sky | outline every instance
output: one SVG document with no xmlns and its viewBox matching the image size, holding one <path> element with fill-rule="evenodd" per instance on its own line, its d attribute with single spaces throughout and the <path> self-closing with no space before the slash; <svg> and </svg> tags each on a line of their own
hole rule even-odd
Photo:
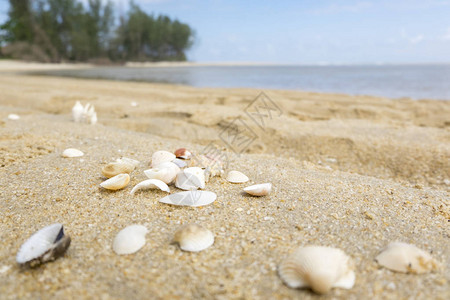
<svg viewBox="0 0 450 300">
<path fill-rule="evenodd" d="M 195 29 L 196 34 L 195 45 L 187 52 L 189 60 L 199 62 L 253 62 L 295 64 L 372 64 L 395 63 L 450 63 L 450 0 L 382 0 L 376 1 L 366 0 L 329 1 L 311 0 L 240 0 L 134 0 L 147 13 L 164 14 L 188 24 Z M 7 19 L 8 0 L 0 0 L 0 24 Z M 118 11 L 126 11 L 129 0 L 113 0 Z"/>
</svg>

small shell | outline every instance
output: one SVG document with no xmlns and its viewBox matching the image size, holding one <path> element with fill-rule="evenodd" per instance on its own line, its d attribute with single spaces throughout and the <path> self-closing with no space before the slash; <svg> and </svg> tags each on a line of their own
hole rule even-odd
<svg viewBox="0 0 450 300">
<path fill-rule="evenodd" d="M 163 181 L 156 179 L 150 179 L 142 181 L 138 184 L 131 190 L 130 194 L 133 195 L 134 195 L 136 191 L 143 189 L 153 189 L 157 188 L 161 190 L 166 192 L 170 192 L 170 190 L 166 183 L 163 182 Z"/>
<path fill-rule="evenodd" d="M 244 183 L 250 180 L 249 179 L 245 174 L 244 174 L 238 171 L 230 171 L 227 175 L 226 180 L 232 183 Z"/>
<path fill-rule="evenodd" d="M 123 188 L 127 186 L 130 181 L 130 176 L 127 174 L 119 174 L 105 181 L 100 184 L 103 188 L 110 190 L 118 190 Z"/>
<path fill-rule="evenodd" d="M 175 155 L 167 151 L 158 151 L 154 153 L 153 152 L 151 164 L 152 168 L 154 168 L 159 165 L 166 162 L 170 162 L 174 160 L 176 157 Z"/>
<path fill-rule="evenodd" d="M 352 260 L 341 250 L 336 248 L 317 246 L 300 247 L 296 250 L 281 263 L 278 270 L 281 278 L 290 288 L 297 288 L 310 287 L 314 292 L 322 294 L 327 293 L 332 287 L 338 287 L 348 289 L 353 287 L 355 280 L 354 266 Z"/>
<path fill-rule="evenodd" d="M 145 170 L 144 172 L 146 176 L 150 179 L 158 179 L 162 181 L 167 184 L 169 184 L 174 181 L 176 177 L 179 172 L 180 172 L 180 168 L 175 164 L 171 162 L 165 162 L 151 169 Z"/>
<path fill-rule="evenodd" d="M 393 242 L 388 245 L 375 259 L 380 265 L 394 271 L 406 273 L 413 273 L 418 274 L 427 273 L 436 269 L 438 269 L 438 263 L 432 258 L 430 254 L 410 244 L 399 242 Z"/>
<path fill-rule="evenodd" d="M 175 181 L 175 186 L 181 189 L 186 190 L 195 190 L 199 188 L 204 190 L 205 186 L 205 176 L 204 172 L 201 168 L 197 167 L 189 167 L 191 168 L 187 168 L 180 172 L 178 174 Z"/>
<path fill-rule="evenodd" d="M 117 159 L 116 162 L 121 163 L 123 162 L 126 163 L 133 165 L 135 168 L 141 163 L 137 160 L 125 157 L 120 157 L 122 158 Z"/>
<path fill-rule="evenodd" d="M 179 168 L 183 168 L 187 166 L 187 163 L 183 160 L 177 158 L 172 161 L 172 162 L 178 166 Z"/>
<path fill-rule="evenodd" d="M 16 114 L 9 114 L 8 117 L 9 120 L 19 120 L 20 118 L 20 116 Z"/>
<path fill-rule="evenodd" d="M 214 243 L 214 237 L 213 233 L 209 230 L 199 225 L 195 224 L 189 224 L 182 227 L 177 230 L 174 235 L 173 242 L 178 243 L 181 249 L 185 251 L 198 252 L 208 248 Z"/>
<path fill-rule="evenodd" d="M 142 248 L 145 244 L 146 240 L 145 241 L 145 236 L 148 231 L 146 227 L 141 225 L 130 225 L 119 232 L 114 239 L 113 244 L 113 249 L 115 253 L 120 255 L 127 254 L 131 254 L 136 252 Z"/>
<path fill-rule="evenodd" d="M 262 183 L 264 184 L 260 184 L 254 185 L 244 188 L 244 191 L 249 194 L 255 196 L 263 196 L 267 195 L 271 192 L 272 186 L 272 184 L 270 183 Z"/>
<path fill-rule="evenodd" d="M 68 148 L 63 151 L 62 156 L 67 158 L 80 157 L 84 155 L 85 154 L 81 151 L 77 149 L 73 148 Z"/>
<path fill-rule="evenodd" d="M 195 207 L 208 205 L 216 200 L 217 196 L 214 192 L 204 191 L 194 190 L 196 191 L 188 191 L 172 194 L 163 198 L 159 200 L 159 202 L 168 204 L 184 206 L 188 206 Z"/>
<path fill-rule="evenodd" d="M 69 248 L 71 241 L 70 237 L 64 234 L 63 225 L 58 223 L 56 223 L 45 227 L 35 233 L 21 246 L 16 258 L 17 262 L 23 267 L 34 267 L 46 262 L 54 260 L 59 257 L 63 256 L 67 249 Z"/>
<path fill-rule="evenodd" d="M 77 122 L 77 123 L 82 121 L 84 109 L 82 104 L 78 101 L 75 102 L 77 103 L 73 106 L 72 111 L 72 119 L 75 121 L 73 122 Z"/>
<path fill-rule="evenodd" d="M 113 162 L 108 164 L 102 168 L 102 175 L 108 178 L 110 178 L 115 176 L 119 174 L 128 174 L 132 172 L 135 168 L 135 166 L 129 163 L 125 162 Z"/>
<path fill-rule="evenodd" d="M 178 158 L 186 159 L 190 159 L 192 155 L 188 150 L 184 148 L 179 148 L 181 149 L 177 149 L 174 154 Z"/>
</svg>

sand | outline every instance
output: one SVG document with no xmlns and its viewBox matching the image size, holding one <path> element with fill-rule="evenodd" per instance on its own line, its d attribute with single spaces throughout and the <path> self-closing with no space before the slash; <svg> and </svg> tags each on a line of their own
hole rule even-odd
<svg viewBox="0 0 450 300">
<path fill-rule="evenodd" d="M 448 299 L 450 275 L 450 198 L 450 101 L 396 99 L 274 90 L 265 90 L 265 102 L 272 110 L 268 111 L 261 99 L 252 102 L 262 91 L 253 89 L 211 89 L 159 84 L 31 76 L 12 72 L 27 70 L 26 64 L 8 61 L 0 64 L 0 299 L 189 299 L 314 299 L 319 297 L 307 289 L 291 289 L 284 285 L 277 274 L 277 265 L 298 246 L 314 244 L 340 248 L 352 257 L 356 266 L 356 284 L 351 290 L 333 289 L 328 298 L 345 299 Z M 272 182 L 274 188 L 270 195 L 258 198 L 245 195 L 240 191 L 248 184 L 231 184 L 217 176 L 206 186 L 219 197 L 213 204 L 201 208 L 175 207 L 157 202 L 167 194 L 161 191 L 142 191 L 133 196 L 129 194 L 132 187 L 146 178 L 142 171 L 147 169 L 153 151 L 185 147 L 196 153 L 202 153 L 215 144 L 227 157 L 228 170 L 236 169 L 246 174 L 252 183 Z M 62 222 L 73 243 L 64 257 L 33 270 L 21 270 L 14 259 L 20 246 L 36 230 L 55 222 Z M 404 241 L 430 252 L 442 265 L 438 271 L 422 275 L 394 273 L 377 265 L 373 258 L 391 241 Z M 212 247 L 200 253 L 184 252 L 170 242 L 174 233 L 182 224 L 197 222 L 214 232 L 216 240 Z M 142 162 L 131 175 L 131 184 L 123 190 L 110 192 L 98 187 L 102 181 L 101 166 L 122 156 L 136 159 Z M 136 254 L 118 257 L 112 250 L 112 240 L 119 230 L 130 224 L 143 224 L 149 229 L 146 245 Z M 77 124 L 71 120 L 70 111 L 76 100 L 95 105 L 99 120 L 97 125 Z M 67 148 L 78 148 L 86 154 L 80 158 L 61 158 L 61 152 Z M 233 139 L 230 128 L 241 130 L 241 139 Z M 15 121 L 7 119 L 11 112 L 22 117 Z M 257 110 L 266 117 L 245 113 Z M 46 69 L 45 65 L 33 65 L 33 69 Z"/>
</svg>

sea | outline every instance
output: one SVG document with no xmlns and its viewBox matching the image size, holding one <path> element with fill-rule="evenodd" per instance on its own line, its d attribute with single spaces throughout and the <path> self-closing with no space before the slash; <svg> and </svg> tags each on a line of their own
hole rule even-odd
<svg viewBox="0 0 450 300">
<path fill-rule="evenodd" d="M 100 79 L 109 79 L 125 81 L 139 81 L 188 85 L 196 87 L 245 88 L 254 88 L 262 90 L 273 89 L 293 90 L 358 95 L 378 96 L 392 98 L 428 99 L 450 100 L 450 64 L 445 65 L 369 65 L 325 66 L 274 65 L 226 66 L 193 66 L 143 67 L 113 66 L 83 69 L 50 71 L 43 75 L 50 75 Z"/>
</svg>

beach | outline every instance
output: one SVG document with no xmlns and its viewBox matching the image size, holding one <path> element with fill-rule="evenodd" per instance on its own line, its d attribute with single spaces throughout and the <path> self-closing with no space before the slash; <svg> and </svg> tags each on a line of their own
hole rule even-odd
<svg viewBox="0 0 450 300">
<path fill-rule="evenodd" d="M 179 85 L 80 79 L 27 75 L 20 72 L 62 67 L 6 61 L 0 63 L 0 183 L 0 299 L 186 299 L 315 299 L 320 297 L 308 289 L 289 289 L 278 276 L 277 265 L 298 246 L 319 245 L 341 248 L 355 261 L 356 284 L 351 290 L 333 289 L 325 299 L 448 299 L 450 295 L 450 207 L 450 101 L 397 99 L 276 90 L 201 88 Z M 217 193 L 217 200 L 213 204 L 202 207 L 177 207 L 157 202 L 167 194 L 153 189 L 130 195 L 131 188 L 146 178 L 143 171 L 148 169 L 152 153 L 159 150 L 174 151 L 182 146 L 197 155 L 216 147 L 226 156 L 227 170 L 239 170 L 251 178 L 247 184 L 232 184 L 219 177 L 212 178 L 205 189 Z M 56 222 L 62 223 L 73 242 L 64 257 L 35 269 L 21 270 L 14 259 L 21 244 L 40 228 Z M 432 254 L 442 267 L 438 271 L 420 275 L 396 273 L 379 266 L 374 259 L 387 244 L 394 241 L 410 243 Z M 174 233 L 182 224 L 197 223 L 211 230 L 215 236 L 215 245 L 199 253 L 184 252 L 171 242 Z M 139 160 L 140 164 L 131 174 L 131 183 L 124 189 L 112 192 L 100 188 L 102 166 L 123 156 Z M 148 227 L 145 246 L 135 254 L 120 256 L 112 252 L 112 242 L 118 231 L 131 224 L 140 224 Z M 76 101 L 94 104 L 99 122 L 94 125 L 76 123 L 71 120 L 71 110 Z M 241 192 L 245 186 L 266 182 L 273 183 L 273 191 L 265 197 L 250 197 Z M 62 158 L 61 153 L 67 148 L 78 148 L 86 154 L 80 158 Z M 236 142 L 229 129 L 244 133 L 244 141 Z M 8 114 L 19 114 L 20 120 L 8 120 Z"/>
</svg>

